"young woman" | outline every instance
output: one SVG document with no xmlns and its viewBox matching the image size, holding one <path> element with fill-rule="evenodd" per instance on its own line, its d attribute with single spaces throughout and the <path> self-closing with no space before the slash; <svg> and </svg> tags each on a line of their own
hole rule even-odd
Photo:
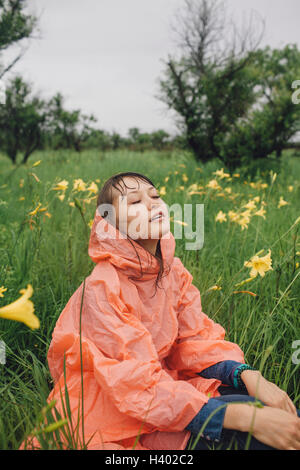
<svg viewBox="0 0 300 470">
<path fill-rule="evenodd" d="M 89 449 L 185 449 L 193 442 L 209 416 L 196 449 L 205 449 L 213 442 L 226 449 L 234 436 L 238 448 L 244 448 L 248 434 L 252 430 L 249 449 L 300 449 L 300 423 L 295 406 L 287 394 L 245 363 L 243 353 L 238 345 L 225 340 L 225 332 L 222 326 L 212 321 L 202 310 L 200 292 L 192 283 L 193 277 L 175 254 L 175 240 L 170 230 L 167 207 L 150 179 L 138 173 L 128 172 L 112 176 L 100 191 L 89 243 L 89 255 L 96 264 L 92 272 L 72 295 L 57 321 L 48 353 L 49 368 L 55 384 L 48 400 L 57 398 L 57 406 L 63 415 L 60 392 L 64 395 L 65 383 L 63 363 L 65 358 L 67 387 L 75 426 L 83 395 L 84 437 Z M 263 407 L 251 406 L 256 397 Z"/>
</svg>

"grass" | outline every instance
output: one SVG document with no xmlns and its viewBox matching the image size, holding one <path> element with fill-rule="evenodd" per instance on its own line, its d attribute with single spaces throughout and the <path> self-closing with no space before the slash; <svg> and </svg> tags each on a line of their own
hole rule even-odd
<svg viewBox="0 0 300 470">
<path fill-rule="evenodd" d="M 226 329 L 227 339 L 238 344 L 244 352 L 246 362 L 260 369 L 264 376 L 288 392 L 296 406 L 300 408 L 299 364 L 292 362 L 292 343 L 300 338 L 299 295 L 300 282 L 299 255 L 299 223 L 294 224 L 299 216 L 300 184 L 300 159 L 288 151 L 284 156 L 280 173 L 274 179 L 268 171 L 253 178 L 247 177 L 246 169 L 241 169 L 240 176 L 230 181 L 216 177 L 213 172 L 221 167 L 216 160 L 204 166 L 197 162 L 186 152 L 159 153 L 155 152 L 139 153 L 120 151 L 102 153 L 95 150 L 79 154 L 69 151 L 36 152 L 23 167 L 14 168 L 5 156 L 0 155 L 1 170 L 0 175 L 0 286 L 7 288 L 0 300 L 0 307 L 19 298 L 19 290 L 29 283 L 35 288 L 32 300 L 41 324 L 40 329 L 32 331 L 22 323 L 0 319 L 0 339 L 6 344 L 6 364 L 0 364 L 0 449 L 17 449 L 25 436 L 40 425 L 41 413 L 52 385 L 46 359 L 53 329 L 62 310 L 73 293 L 95 266 L 87 254 L 90 224 L 96 209 L 96 194 L 72 191 L 73 181 L 80 178 L 88 184 L 97 180 L 98 187 L 114 173 L 131 170 L 145 174 L 160 188 L 165 188 L 164 201 L 168 204 L 204 203 L 205 236 L 203 248 L 199 251 L 185 250 L 185 240 L 176 239 L 176 254 L 194 277 L 193 283 L 200 289 L 203 311 Z M 256 196 L 265 202 L 266 218 L 251 215 L 248 229 L 228 219 L 225 223 L 216 222 L 215 218 L 219 211 L 237 210 Z M 249 270 L 243 263 L 262 249 L 265 255 L 270 248 L 273 268 L 262 277 L 258 276 L 249 283 L 237 288 L 236 284 L 249 277 Z M 231 188 L 232 193 L 226 192 L 224 197 L 218 197 L 219 190 L 209 189 L 205 185 L 213 179 L 217 179 L 222 188 Z M 51 189 L 60 180 L 70 182 L 63 201 L 58 198 L 58 192 Z M 204 187 L 203 194 L 189 194 L 188 187 L 195 183 Z M 46 208 L 51 217 L 40 211 L 30 219 L 28 213 L 39 205 Z M 278 209 L 279 196 L 290 203 Z M 252 182 L 267 183 L 265 188 L 253 187 Z M 51 423 L 51 408 L 45 411 Z M 244 292 L 234 293 L 238 290 L 252 292 L 255 296 Z M 170 225 L 173 232 L 176 221 Z M 217 284 L 220 289 L 210 289 Z M 43 439 L 50 441 L 45 433 Z M 32 166 L 40 160 L 40 165 Z"/>
</svg>

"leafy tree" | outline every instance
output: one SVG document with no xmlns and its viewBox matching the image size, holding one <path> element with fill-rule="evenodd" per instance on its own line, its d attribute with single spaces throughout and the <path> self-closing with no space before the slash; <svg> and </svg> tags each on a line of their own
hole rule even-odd
<svg viewBox="0 0 300 470">
<path fill-rule="evenodd" d="M 47 126 L 49 136 L 48 139 L 49 145 L 57 149 L 60 148 L 74 148 L 77 152 L 81 151 L 83 145 L 88 139 L 92 130 L 90 123 L 98 121 L 93 115 L 84 115 L 80 110 L 68 111 L 64 108 L 64 98 L 61 93 L 57 93 L 53 98 L 51 98 L 47 105 L 48 109 Z"/>
<path fill-rule="evenodd" d="M 254 65 L 255 53 L 262 36 L 254 37 L 251 17 L 248 25 L 240 34 L 234 26 L 231 31 L 228 26 L 224 4 L 216 0 L 185 0 L 185 9 L 178 19 L 179 29 L 176 31 L 180 38 L 181 55 L 179 59 L 169 55 L 168 59 L 165 63 L 164 77 L 159 80 L 160 90 L 158 97 L 172 110 L 176 112 L 176 121 L 180 130 L 185 137 L 188 145 L 193 151 L 197 159 L 206 162 L 218 156 L 227 166 L 227 158 L 222 151 L 222 142 L 226 136 L 230 134 L 237 121 L 243 119 L 256 101 L 255 87 L 258 72 Z M 232 167 L 240 163 L 239 156 L 236 156 Z"/>
<path fill-rule="evenodd" d="M 11 45 L 19 43 L 22 39 L 31 37 L 33 31 L 37 23 L 37 18 L 24 12 L 24 8 L 26 3 L 25 0 L 0 0 L 0 53 L 5 50 Z M 22 56 L 24 52 L 23 50 L 10 64 L 5 67 L 0 65 L 0 79 L 5 75 Z"/>
<path fill-rule="evenodd" d="M 161 150 L 167 145 L 169 137 L 170 137 L 168 133 L 166 131 L 162 130 L 159 130 L 155 131 L 150 134 L 151 146 L 158 150 Z"/>
<path fill-rule="evenodd" d="M 233 155 L 240 155 L 244 162 L 252 161 L 254 170 L 257 166 L 265 168 L 268 164 L 266 158 L 271 155 L 271 160 L 275 157 L 278 166 L 283 149 L 287 147 L 289 142 L 300 130 L 300 106 L 293 103 L 291 86 L 295 78 L 300 76 L 300 52 L 295 45 L 288 45 L 281 50 L 277 49 L 272 50 L 269 46 L 258 51 L 255 56 L 255 66 L 257 70 L 256 91 L 257 100 L 245 119 L 237 122 L 231 133 L 223 142 L 223 153 L 229 161 L 233 161 Z"/>
<path fill-rule="evenodd" d="M 32 96 L 31 86 L 23 81 L 22 76 L 17 76 L 11 80 L 6 90 L 5 103 L 0 106 L 0 144 L 1 148 L 15 164 L 17 159 L 18 152 L 23 152 L 23 158 L 21 163 L 25 163 L 29 157 L 35 150 L 43 145 L 45 133 L 46 115 L 45 102 L 37 96 Z"/>
</svg>

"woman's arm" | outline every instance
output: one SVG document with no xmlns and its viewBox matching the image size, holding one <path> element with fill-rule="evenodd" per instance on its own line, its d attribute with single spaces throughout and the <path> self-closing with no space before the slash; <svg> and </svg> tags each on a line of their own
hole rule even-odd
<svg viewBox="0 0 300 470">
<path fill-rule="evenodd" d="M 246 404 L 229 403 L 226 408 L 223 425 L 224 428 L 232 429 L 244 432 L 251 432 L 255 438 L 264 443 L 277 449 L 284 450 L 300 450 L 300 419 L 288 412 L 280 409 L 267 406 L 259 408 Z"/>
<path fill-rule="evenodd" d="M 241 378 L 245 385 L 250 396 L 254 396 L 262 401 L 267 405 L 276 408 L 282 409 L 297 416 L 297 412 L 296 408 L 294 404 L 286 392 L 282 390 L 276 385 L 264 378 L 259 371 L 246 370 L 241 373 Z"/>
</svg>

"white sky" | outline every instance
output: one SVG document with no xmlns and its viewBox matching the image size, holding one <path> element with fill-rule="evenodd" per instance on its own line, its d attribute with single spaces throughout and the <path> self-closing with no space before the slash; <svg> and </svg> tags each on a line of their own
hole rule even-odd
<svg viewBox="0 0 300 470">
<path fill-rule="evenodd" d="M 176 133 L 173 117 L 164 104 L 154 97 L 159 92 L 158 81 L 164 68 L 162 60 L 175 51 L 174 37 L 170 25 L 176 9 L 185 3 L 181 0 L 28 0 L 28 8 L 39 17 L 39 32 L 34 33 L 36 37 L 28 42 L 29 47 L 24 56 L 4 78 L 9 79 L 11 75 L 18 73 L 33 84 L 33 89 L 44 97 L 49 98 L 59 91 L 66 97 L 65 105 L 68 110 L 80 108 L 86 114 L 93 113 L 98 119 L 96 126 L 109 132 L 116 131 L 125 136 L 130 127 L 138 127 L 142 131 L 150 132 L 157 129 L 164 129 L 168 132 Z M 261 45 L 268 44 L 272 47 L 282 47 L 288 43 L 297 43 L 300 50 L 300 0 L 227 0 L 229 10 L 239 18 L 255 9 L 265 20 L 265 34 Z M 6 62 L 19 50 L 16 47 L 3 55 L 2 61 Z"/>
</svg>

